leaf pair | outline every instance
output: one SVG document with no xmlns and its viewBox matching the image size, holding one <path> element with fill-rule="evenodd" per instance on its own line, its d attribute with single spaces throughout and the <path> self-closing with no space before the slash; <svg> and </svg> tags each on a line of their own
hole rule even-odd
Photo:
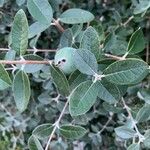
<svg viewBox="0 0 150 150">
<path fill-rule="evenodd" d="M 28 143 L 30 150 L 32 150 L 37 149 L 42 150 L 42 148 L 41 144 L 39 140 L 44 140 L 50 136 L 53 130 L 54 126 L 55 125 L 49 124 L 43 124 L 39 126 L 34 129 L 32 133 L 32 136 L 29 138 Z M 59 128 L 58 129 L 61 135 L 65 137 L 65 138 L 72 139 L 78 139 L 84 136 L 86 133 L 87 132 L 83 127 L 79 126 L 68 125 L 64 125 Z"/>
</svg>

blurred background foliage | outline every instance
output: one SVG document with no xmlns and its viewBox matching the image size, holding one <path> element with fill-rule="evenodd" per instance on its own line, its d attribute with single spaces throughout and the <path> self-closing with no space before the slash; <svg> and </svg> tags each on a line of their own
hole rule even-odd
<svg viewBox="0 0 150 150">
<path fill-rule="evenodd" d="M 41 71 L 31 74 L 30 77 L 32 92 L 32 96 L 28 108 L 24 113 L 20 114 L 17 110 L 13 100 L 11 91 L 7 90 L 0 92 L 0 150 L 23 150 L 27 149 L 27 141 L 33 129 L 38 125 L 49 122 L 54 123 L 64 105 L 65 101 L 64 97 L 60 97 L 58 102 L 58 95 L 56 90 L 49 77 L 50 75 L 48 66 L 44 66 Z M 119 55 L 118 49 L 121 49 L 122 53 L 125 49 L 130 36 L 138 27 L 142 27 L 145 37 L 146 37 L 147 47 L 144 52 L 140 53 L 140 55 L 145 61 L 149 61 L 147 54 L 149 47 L 150 36 L 149 32 L 150 20 L 150 10 L 145 14 L 136 15 L 128 24 L 124 24 L 133 14 L 134 7 L 138 0 L 49 0 L 54 12 L 54 17 L 57 18 L 61 13 L 70 8 L 81 8 L 92 12 L 95 16 L 95 20 L 91 23 L 97 30 L 102 29 L 98 27 L 103 26 L 104 33 L 99 31 L 103 41 L 106 37 L 110 40 L 105 44 L 106 52 Z M 80 117 L 74 118 L 75 123 L 85 126 L 89 131 L 87 135 L 79 141 L 71 142 L 73 141 L 66 140 L 61 137 L 58 138 L 54 137 L 51 143 L 52 150 L 95 150 L 103 149 L 104 150 L 121 150 L 126 149 L 125 141 L 115 136 L 114 128 L 123 123 L 125 118 L 123 109 L 121 105 L 116 108 L 101 101 L 95 104 L 92 111 Z M 0 0 L 0 48 L 8 48 L 9 35 L 15 13 L 22 8 L 28 17 L 29 25 L 31 25 L 34 21 L 27 10 L 26 4 L 26 0 Z M 57 49 L 60 41 L 61 34 L 55 27 L 51 26 L 43 32 L 36 43 L 36 47 L 40 49 Z M 144 82 L 139 84 L 139 85 L 128 88 L 125 99 L 128 99 L 128 103 L 132 109 L 134 114 L 143 105 L 143 101 L 139 99 L 140 92 L 144 92 L 144 96 L 148 96 L 146 92 L 140 91 L 148 88 L 150 81 L 148 77 Z M 110 111 L 114 112 L 115 114 L 107 127 L 101 134 L 97 134 L 109 118 Z M 67 110 L 61 123 L 67 123 L 71 121 L 71 118 Z M 39 53 L 42 57 L 52 59 L 54 55 L 53 53 Z M 143 130 L 149 127 L 148 121 L 147 123 L 139 124 L 142 126 Z M 31 48 L 34 38 L 30 40 L 30 46 Z M 66 30 L 69 25 L 63 25 Z M 2 51 L 0 58 L 3 58 Z"/>
</svg>

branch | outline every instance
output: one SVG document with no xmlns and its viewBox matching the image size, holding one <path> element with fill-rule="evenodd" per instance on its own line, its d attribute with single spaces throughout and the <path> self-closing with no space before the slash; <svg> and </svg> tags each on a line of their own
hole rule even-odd
<svg viewBox="0 0 150 150">
<path fill-rule="evenodd" d="M 53 19 L 54 25 L 60 30 L 58 31 L 64 32 L 65 30 L 61 25 L 59 22 L 59 19 L 55 20 L 56 19 Z"/>
<path fill-rule="evenodd" d="M 36 48 L 36 52 L 56 52 L 56 49 L 37 49 Z M 6 48 L 0 48 L 0 51 L 8 51 L 12 49 Z M 34 52 L 35 50 L 35 49 L 27 49 L 28 52 Z"/>
<path fill-rule="evenodd" d="M 127 21 L 123 23 L 122 22 L 122 26 L 126 27 L 126 26 L 134 17 L 135 16 L 130 16 L 132 17 L 129 17 Z"/>
<path fill-rule="evenodd" d="M 126 58 L 117 56 L 110 54 L 105 54 L 103 55 L 109 58 L 111 58 L 115 60 L 126 60 L 124 59 Z"/>
<path fill-rule="evenodd" d="M 49 146 L 54 134 L 55 134 L 56 129 L 59 128 L 59 124 L 62 118 L 67 107 L 69 102 L 69 98 L 68 98 L 66 103 L 65 104 L 65 105 L 58 119 L 55 123 L 54 125 L 55 125 L 52 132 L 46 145 L 46 146 L 45 150 L 48 150 Z"/>
<path fill-rule="evenodd" d="M 136 124 L 136 122 L 133 117 L 130 111 L 130 109 L 126 104 L 123 98 L 122 99 L 122 100 L 124 107 L 126 110 L 128 114 L 130 119 L 131 119 L 132 122 L 136 132 L 137 132 L 137 135 L 139 139 L 139 144 L 141 141 L 142 143 L 144 139 L 145 139 L 143 135 L 140 133 Z"/>
<path fill-rule="evenodd" d="M 12 60 L 14 61 L 8 60 L 0 60 L 0 64 L 48 64 L 53 61 L 51 60 L 47 61 L 49 60 L 45 61 L 41 61 L 31 60 L 23 60 L 25 61 L 19 60 Z"/>
</svg>

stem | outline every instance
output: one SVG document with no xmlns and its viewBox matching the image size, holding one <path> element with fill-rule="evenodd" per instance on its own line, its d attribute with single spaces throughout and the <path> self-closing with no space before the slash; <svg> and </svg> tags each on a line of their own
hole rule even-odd
<svg viewBox="0 0 150 150">
<path fill-rule="evenodd" d="M 110 114 L 110 117 L 109 118 L 103 127 L 98 133 L 99 134 L 101 134 L 106 128 L 112 119 L 113 115 L 114 114 Z"/>
<path fill-rule="evenodd" d="M 55 20 L 56 19 L 53 19 L 54 25 L 60 30 L 58 31 L 64 32 L 65 30 L 61 25 L 59 22 L 59 19 Z"/>
<path fill-rule="evenodd" d="M 110 54 L 104 54 L 105 56 L 111 58 L 115 60 L 124 60 L 125 58 L 117 56 Z"/>
<path fill-rule="evenodd" d="M 63 109 L 58 119 L 55 123 L 55 127 L 54 127 L 52 132 L 46 145 L 46 146 L 45 150 L 48 150 L 49 146 L 55 132 L 58 127 L 61 120 L 67 107 L 69 102 L 69 98 L 68 98 L 66 103 L 65 104 Z"/>
<path fill-rule="evenodd" d="M 37 49 L 36 52 L 56 52 L 56 49 Z M 6 48 L 0 48 L 0 51 L 8 51 L 12 49 Z M 28 52 L 34 52 L 36 50 L 34 49 L 27 49 Z"/>
<path fill-rule="evenodd" d="M 134 17 L 135 16 L 130 16 L 132 17 L 129 17 L 127 21 L 122 24 L 122 26 L 126 27 L 126 26 Z"/>
<path fill-rule="evenodd" d="M 23 60 L 25 61 L 19 60 L 12 60 L 14 61 L 8 60 L 0 60 L 0 64 L 48 64 L 53 61 L 51 60 L 47 61 L 49 60 L 45 61 L 41 61 L 31 60 Z"/>
<path fill-rule="evenodd" d="M 139 143 L 143 141 L 145 139 L 143 135 L 140 133 L 136 124 L 136 122 L 133 117 L 130 111 L 130 109 L 126 104 L 123 98 L 122 99 L 122 100 L 124 107 L 126 110 L 130 118 L 131 119 L 134 126 L 135 130 L 137 133 L 137 135 L 139 139 Z"/>
</svg>

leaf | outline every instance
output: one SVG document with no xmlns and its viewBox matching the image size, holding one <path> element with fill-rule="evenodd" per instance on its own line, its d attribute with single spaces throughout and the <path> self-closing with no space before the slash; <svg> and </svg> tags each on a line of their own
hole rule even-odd
<svg viewBox="0 0 150 150">
<path fill-rule="evenodd" d="M 61 70 L 57 67 L 56 68 L 53 64 L 49 66 L 51 67 L 50 68 L 51 76 L 60 94 L 65 95 L 63 96 L 68 96 L 70 92 L 69 89 L 69 84 L 66 78 L 66 77 Z"/>
<path fill-rule="evenodd" d="M 86 81 L 82 83 L 77 86 L 73 91 L 69 97 L 70 101 L 69 99 L 69 106 L 70 114 L 73 116 L 78 116 L 84 114 L 92 107 L 96 100 L 98 93 L 99 89 L 98 88 L 98 83 L 96 82 L 97 83 L 92 83 L 92 81 Z"/>
<path fill-rule="evenodd" d="M 87 11 L 80 9 L 72 8 L 74 9 L 69 9 L 63 13 L 61 14 L 59 18 L 61 22 L 68 24 L 76 24 L 90 22 L 94 19 L 94 15 Z"/>
<path fill-rule="evenodd" d="M 12 82 L 9 76 L 9 75 L 2 64 L 0 64 L 0 90 L 3 90 L 11 86 Z"/>
<path fill-rule="evenodd" d="M 98 65 L 95 57 L 94 54 L 87 50 L 81 49 L 77 49 L 79 50 L 75 50 L 73 54 L 74 54 L 73 60 L 74 58 L 74 63 L 76 67 L 81 73 L 89 75 L 93 75 L 97 73 L 98 67 Z"/>
<path fill-rule="evenodd" d="M 82 30 L 83 26 L 83 24 L 79 24 L 78 26 L 78 24 L 74 24 L 71 29 L 73 36 L 74 39 L 79 35 Z"/>
<path fill-rule="evenodd" d="M 60 131 L 60 135 L 61 133 L 65 138 L 72 139 L 79 139 L 85 135 L 87 131 L 86 130 L 86 129 L 80 126 L 66 125 L 62 125 L 64 126 L 61 126 L 59 130 Z"/>
<path fill-rule="evenodd" d="M 27 3 L 27 7 L 29 11 L 33 18 L 37 20 L 39 22 L 43 24 L 51 25 L 49 24 L 51 23 L 53 16 L 53 14 L 51 6 L 48 1 L 49 0 L 42 0 L 42 2 L 41 4 L 41 0 L 28 0 Z"/>
<path fill-rule="evenodd" d="M 144 135 L 144 139 L 145 138 L 143 142 L 143 143 L 146 148 L 150 148 L 150 130 L 147 130 Z"/>
<path fill-rule="evenodd" d="M 44 65 L 42 64 L 25 64 L 24 67 L 24 72 L 29 73 L 34 73 L 42 69 Z M 35 54 L 26 54 L 28 55 L 25 55 L 22 57 L 26 60 L 32 60 L 36 61 L 37 59 L 37 61 L 41 61 L 44 59 L 39 56 Z M 22 65 L 17 65 L 17 69 L 18 67 L 20 69 Z"/>
<path fill-rule="evenodd" d="M 71 29 L 68 29 L 64 31 L 60 39 L 59 48 L 60 49 L 66 47 L 71 47 L 73 42 L 73 37 Z"/>
<path fill-rule="evenodd" d="M 140 89 L 142 90 L 138 91 L 137 96 L 141 99 L 145 101 L 145 103 L 150 104 L 150 89 Z"/>
<path fill-rule="evenodd" d="M 127 149 L 128 150 L 140 150 L 140 144 L 136 143 L 134 143 L 130 145 Z"/>
<path fill-rule="evenodd" d="M 29 39 L 34 37 L 35 36 L 39 34 L 45 30 L 49 27 L 49 25 L 38 22 L 37 22 L 33 23 L 33 24 L 29 26 L 29 33 L 28 37 Z"/>
<path fill-rule="evenodd" d="M 0 7 L 4 7 L 3 6 L 5 2 L 5 0 L 0 0 Z"/>
<path fill-rule="evenodd" d="M 12 27 L 11 33 L 12 43 L 12 49 L 16 51 L 18 55 L 21 55 L 25 54 L 26 51 L 28 46 L 28 22 L 25 14 L 23 10 L 21 10 L 23 9 L 19 10 L 15 16 L 14 21 Z"/>
<path fill-rule="evenodd" d="M 100 53 L 100 45 L 99 36 L 96 30 L 92 27 L 88 27 L 84 32 L 81 40 L 80 47 L 80 48 L 91 51 L 95 56 L 98 60 L 99 59 Z"/>
<path fill-rule="evenodd" d="M 110 82 L 115 84 L 122 85 L 135 84 L 141 81 L 145 78 L 148 73 L 148 65 L 144 61 L 137 59 L 131 58 L 133 59 L 127 59 L 122 61 L 118 61 L 113 63 L 110 65 L 104 70 L 105 78 L 106 79 Z"/>
<path fill-rule="evenodd" d="M 29 139 L 28 142 L 28 144 L 29 150 L 43 150 L 42 146 L 38 139 L 32 135 Z"/>
<path fill-rule="evenodd" d="M 129 139 L 135 136 L 136 135 L 136 131 L 135 131 L 132 129 L 128 128 L 124 126 L 119 127 L 115 128 L 115 132 L 117 135 L 118 136 L 122 138 L 123 139 Z"/>
<path fill-rule="evenodd" d="M 143 122 L 148 120 L 150 116 L 150 104 L 145 104 L 138 112 L 136 116 L 136 121 L 139 122 Z"/>
<path fill-rule="evenodd" d="M 33 130 L 32 135 L 35 135 L 33 136 L 41 140 L 49 137 L 53 129 L 53 125 L 48 123 L 47 124 L 43 124 L 38 126 Z"/>
<path fill-rule="evenodd" d="M 19 111 L 22 112 L 26 110 L 24 109 L 26 109 L 29 102 L 30 97 L 31 93 L 30 88 L 30 84 L 29 79 L 27 75 L 24 71 L 21 70 L 17 72 L 14 78 L 13 85 L 12 89 L 13 87 L 14 99 L 16 104 Z"/>
<path fill-rule="evenodd" d="M 71 91 L 72 90 L 77 87 L 80 83 L 86 81 L 87 79 L 87 75 L 80 73 L 77 69 L 76 71 L 72 73 L 69 77 L 68 81 L 70 86 Z"/>
<path fill-rule="evenodd" d="M 119 36 L 114 33 L 110 33 L 112 34 L 109 34 L 106 38 L 104 42 L 104 50 L 105 52 L 110 53 L 116 55 L 121 55 L 126 53 L 127 46 L 127 42 L 124 40 Z"/>
<path fill-rule="evenodd" d="M 117 87 L 116 85 L 115 87 L 115 85 L 103 80 L 102 81 L 98 81 L 99 85 L 98 89 L 99 87 L 98 97 L 107 102 L 111 104 L 113 104 L 117 102 L 120 98 L 120 93 Z"/>
<path fill-rule="evenodd" d="M 16 0 L 17 5 L 20 6 L 24 4 L 25 2 L 25 0 Z"/>
<path fill-rule="evenodd" d="M 150 6 L 150 1 L 148 0 L 139 0 L 139 3 L 136 4 L 133 14 L 134 13 L 135 15 L 146 12 L 147 10 Z"/>
<path fill-rule="evenodd" d="M 129 52 L 127 53 L 134 54 L 138 53 L 144 50 L 145 46 L 145 41 L 143 33 L 141 28 L 140 28 L 134 32 L 131 37 L 129 42 L 127 50 Z"/>
</svg>

